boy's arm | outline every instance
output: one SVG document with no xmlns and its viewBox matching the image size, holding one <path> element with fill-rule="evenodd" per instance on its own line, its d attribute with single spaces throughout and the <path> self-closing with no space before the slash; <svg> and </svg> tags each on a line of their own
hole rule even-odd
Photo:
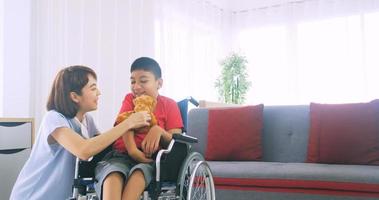
<svg viewBox="0 0 379 200">
<path fill-rule="evenodd" d="M 146 157 L 144 153 L 137 148 L 134 138 L 134 131 L 128 131 L 127 133 L 122 136 L 124 143 L 125 143 L 128 154 L 136 161 L 138 162 L 147 163 L 152 162 L 153 160 Z"/>
<path fill-rule="evenodd" d="M 172 134 L 180 134 L 182 133 L 182 129 L 178 128 L 174 128 L 176 129 L 171 129 L 167 131 L 164 131 L 163 135 L 162 133 L 162 139 L 161 144 L 164 146 L 168 146 L 168 145 L 170 142 L 172 138 Z"/>
<path fill-rule="evenodd" d="M 158 150 L 160 142 L 161 144 L 162 142 L 162 146 L 167 146 L 170 141 L 171 141 L 173 132 L 174 133 L 181 133 L 181 129 L 170 129 L 169 131 L 165 131 L 164 129 L 157 125 L 154 125 L 149 131 L 142 143 L 142 149 L 146 156 L 149 157 Z"/>
</svg>

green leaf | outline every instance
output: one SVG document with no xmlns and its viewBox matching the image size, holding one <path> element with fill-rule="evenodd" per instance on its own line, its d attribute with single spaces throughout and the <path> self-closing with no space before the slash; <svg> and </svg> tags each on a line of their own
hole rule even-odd
<svg viewBox="0 0 379 200">
<path fill-rule="evenodd" d="M 248 62 L 244 56 L 239 55 L 236 53 L 231 53 L 231 55 L 221 62 L 222 69 L 221 74 L 217 79 L 215 83 L 215 88 L 217 89 L 219 96 L 219 100 L 227 103 L 242 104 L 246 100 L 245 96 L 249 89 L 252 83 L 248 79 L 248 75 L 246 66 Z"/>
</svg>

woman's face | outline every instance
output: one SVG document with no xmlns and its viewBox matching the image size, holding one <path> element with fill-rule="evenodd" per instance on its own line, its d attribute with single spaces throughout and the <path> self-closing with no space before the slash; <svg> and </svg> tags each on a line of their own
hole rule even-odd
<svg viewBox="0 0 379 200">
<path fill-rule="evenodd" d="M 144 94 L 152 97 L 157 98 L 159 89 L 162 85 L 162 79 L 156 79 L 156 78 L 152 72 L 143 70 L 136 70 L 131 73 L 131 79 L 130 77 L 131 83 L 131 89 L 134 96 L 139 96 Z"/>
<path fill-rule="evenodd" d="M 97 86 L 97 81 L 92 75 L 88 75 L 88 83 L 83 87 L 81 91 L 82 93 L 81 95 L 77 95 L 77 102 L 79 107 L 79 111 L 83 112 L 87 112 L 92 111 L 97 109 L 99 95 L 101 94 Z"/>
</svg>

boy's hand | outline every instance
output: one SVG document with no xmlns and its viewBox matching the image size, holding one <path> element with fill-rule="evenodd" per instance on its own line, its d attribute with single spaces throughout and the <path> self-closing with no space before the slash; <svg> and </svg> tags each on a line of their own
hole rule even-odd
<svg viewBox="0 0 379 200">
<path fill-rule="evenodd" d="M 137 148 L 132 151 L 127 153 L 136 161 L 142 163 L 149 163 L 155 161 L 151 159 L 146 157 L 144 153 L 138 149 Z"/>
<path fill-rule="evenodd" d="M 150 158 L 153 154 L 154 153 L 158 150 L 160 142 L 161 137 L 164 130 L 160 127 L 157 125 L 156 125 L 152 127 L 147 134 L 141 144 L 143 152 L 144 152 L 146 157 Z"/>
</svg>

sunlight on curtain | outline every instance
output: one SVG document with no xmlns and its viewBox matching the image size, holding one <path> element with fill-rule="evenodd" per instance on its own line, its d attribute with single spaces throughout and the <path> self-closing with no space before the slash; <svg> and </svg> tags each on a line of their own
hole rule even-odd
<svg viewBox="0 0 379 200">
<path fill-rule="evenodd" d="M 366 82 L 365 75 L 366 73 L 362 58 L 363 54 L 363 46 L 360 16 L 349 16 L 351 17 L 336 18 L 315 22 L 301 23 L 298 27 L 298 83 L 299 87 L 298 96 L 301 102 L 317 101 L 318 102 L 334 102 L 345 101 L 349 102 L 362 101 L 366 100 Z"/>
<path fill-rule="evenodd" d="M 366 14 L 364 20 L 365 25 L 364 29 L 364 33 L 363 35 L 365 39 L 365 49 L 364 60 L 365 64 L 366 76 L 367 98 L 372 99 L 379 98 L 379 77 L 378 79 L 379 71 L 379 58 L 378 54 L 379 50 L 379 12 L 374 13 Z"/>
<path fill-rule="evenodd" d="M 227 44 L 227 37 L 223 36 L 228 33 L 225 23 L 228 23 L 228 15 L 223 11 L 205 1 L 160 1 L 156 8 L 156 14 L 154 34 L 155 34 L 155 57 L 162 66 L 164 83 L 160 93 L 179 100 L 188 96 L 193 96 L 198 99 L 217 100 L 217 92 L 214 87 L 214 83 L 220 70 L 219 63 L 225 54 L 224 49 Z"/>
<path fill-rule="evenodd" d="M 291 74 L 289 67 L 288 58 L 285 51 L 289 48 L 286 42 L 286 29 L 282 26 L 273 26 L 260 29 L 249 30 L 241 33 L 238 37 L 238 41 L 241 54 L 246 54 L 248 62 L 248 71 L 250 79 L 252 82 L 252 86 L 247 96 L 247 103 L 252 100 L 255 102 L 263 102 L 266 104 L 274 104 L 277 102 L 287 103 L 291 102 L 290 95 L 288 95 L 291 91 L 291 79 L 287 79 Z"/>
<path fill-rule="evenodd" d="M 364 102 L 379 98 L 379 81 L 377 77 L 379 73 L 379 59 L 378 55 L 379 49 L 379 12 L 372 13 L 343 16 L 287 23 L 280 25 L 262 26 L 255 28 L 245 29 L 238 34 L 236 42 L 240 51 L 246 54 L 249 62 L 250 75 L 252 82 L 252 88 L 249 92 L 247 99 L 252 103 L 264 102 L 266 104 L 307 104 L 311 102 L 337 103 L 348 102 Z"/>
</svg>

